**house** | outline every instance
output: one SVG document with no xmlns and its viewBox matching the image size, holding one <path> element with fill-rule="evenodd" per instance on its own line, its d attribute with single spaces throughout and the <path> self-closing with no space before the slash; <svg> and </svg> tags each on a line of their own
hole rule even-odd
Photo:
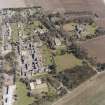
<svg viewBox="0 0 105 105">
<path fill-rule="evenodd" d="M 40 79 L 36 79 L 36 81 L 34 82 L 30 82 L 29 85 L 31 92 L 33 95 L 36 94 L 41 94 L 43 92 L 48 92 L 48 86 L 46 82 L 44 82 Z"/>
<path fill-rule="evenodd" d="M 56 38 L 55 37 L 55 42 L 56 46 L 61 46 L 61 42 L 60 39 Z"/>
<path fill-rule="evenodd" d="M 14 92 L 16 88 L 16 85 L 9 85 L 11 86 L 7 86 L 3 87 L 3 105 L 13 105 L 13 104 L 15 100 L 13 99 L 14 95 Z"/>
</svg>

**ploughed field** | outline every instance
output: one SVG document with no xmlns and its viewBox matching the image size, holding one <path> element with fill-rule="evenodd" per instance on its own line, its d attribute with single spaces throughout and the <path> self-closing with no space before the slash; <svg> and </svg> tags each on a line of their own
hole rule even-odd
<svg viewBox="0 0 105 105">
<path fill-rule="evenodd" d="M 44 8 L 48 10 L 57 10 L 61 11 L 70 10 L 75 11 L 73 10 L 78 11 L 79 8 L 80 12 L 82 10 L 83 11 L 87 10 L 87 7 L 89 9 L 87 5 L 86 0 L 25 0 L 27 5 L 37 5 L 38 7 L 38 5 L 43 7 Z M 33 3 L 33 4 L 30 3 L 34 2 Z"/>
<path fill-rule="evenodd" d="M 24 0 L 0 0 L 0 8 L 14 8 L 25 7 L 25 3 Z"/>
<path fill-rule="evenodd" d="M 82 44 L 80 45 L 83 50 L 84 48 L 84 52 L 85 50 L 88 54 L 88 57 L 93 58 L 94 61 L 96 61 L 96 63 L 105 63 L 105 36 L 101 36 L 96 38 L 83 42 L 84 43 L 80 43 Z"/>
<path fill-rule="evenodd" d="M 59 11 L 63 12 L 68 11 L 74 11 L 72 12 L 79 11 L 90 11 L 90 10 L 97 14 L 100 17 L 104 17 L 105 19 L 105 15 L 104 10 L 105 12 L 104 0 L 0 0 L 0 8 L 14 8 L 25 7 L 40 6 L 44 8 L 45 10 L 54 11 Z"/>
<path fill-rule="evenodd" d="M 58 11 L 56 10 L 60 11 L 64 11 L 62 12 L 67 11 L 92 11 L 101 17 L 105 17 L 105 12 L 104 14 L 105 9 L 104 6 L 105 8 L 104 4 L 104 0 L 24 0 L 27 7 L 28 6 L 42 6 L 45 10 L 54 11 L 52 10 Z"/>
</svg>

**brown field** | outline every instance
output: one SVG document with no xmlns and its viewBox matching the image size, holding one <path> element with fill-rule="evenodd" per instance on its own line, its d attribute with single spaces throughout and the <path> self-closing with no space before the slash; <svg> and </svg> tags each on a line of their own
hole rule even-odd
<svg viewBox="0 0 105 105">
<path fill-rule="evenodd" d="M 89 80 L 85 82 L 75 89 L 69 94 L 68 94 L 58 101 L 53 104 L 54 105 L 105 105 L 105 72 L 98 74 L 93 77 Z"/>
<path fill-rule="evenodd" d="M 51 12 L 52 11 L 66 12 L 70 11 L 77 12 L 89 11 L 97 15 L 99 18 L 96 19 L 96 22 L 99 27 L 105 27 L 105 12 L 104 14 L 105 9 L 105 5 L 104 2 L 105 4 L 104 0 L 23 0 L 25 1 L 25 5 L 28 6 L 40 6 L 44 8 L 46 10 Z"/>
<path fill-rule="evenodd" d="M 88 11 L 89 13 L 89 11 L 95 13 L 93 14 L 97 14 L 98 17 L 101 17 L 99 18 L 97 18 L 96 21 L 97 25 L 103 27 L 105 27 L 105 12 L 104 14 L 105 9 L 105 5 L 104 2 L 105 4 L 104 0 L 0 0 L 0 8 L 14 8 L 25 7 L 40 6 L 44 8 L 44 10 L 46 10 L 50 12 L 54 11 L 65 12 L 69 11 L 78 12 Z M 84 15 L 83 13 L 82 15 Z"/>
<path fill-rule="evenodd" d="M 91 11 L 97 14 L 98 16 L 103 18 L 104 17 L 105 19 L 105 12 L 104 14 L 105 9 L 104 0 L 0 0 L 0 8 L 9 8 L 24 7 L 39 6 L 43 7 L 45 10 L 54 11 L 64 11 L 62 12 L 67 11 Z"/>
<path fill-rule="evenodd" d="M 81 43 L 80 47 L 81 45 L 81 49 L 82 48 L 87 52 L 89 57 L 91 57 L 98 63 L 105 63 L 105 36 L 100 36 L 102 37 L 97 37 L 97 38 L 86 41 Z"/>
<path fill-rule="evenodd" d="M 14 8 L 25 7 L 25 3 L 24 0 L 0 0 L 0 8 Z"/>
<path fill-rule="evenodd" d="M 88 11 L 90 10 L 102 17 L 105 17 L 105 14 L 103 12 L 105 11 L 104 4 L 103 0 L 25 0 L 26 5 L 31 6 L 35 5 L 39 6 L 37 5 L 41 6 L 47 10 L 54 10 L 58 11 L 56 10 L 63 11 Z"/>
<path fill-rule="evenodd" d="M 37 5 L 41 6 L 47 10 L 52 10 L 65 11 L 70 10 L 74 11 L 78 11 L 78 9 L 81 11 L 85 11 L 89 9 L 90 8 L 86 8 L 88 7 L 87 4 L 86 0 L 30 0 L 32 1 L 28 0 L 25 0 L 27 5 Z"/>
</svg>

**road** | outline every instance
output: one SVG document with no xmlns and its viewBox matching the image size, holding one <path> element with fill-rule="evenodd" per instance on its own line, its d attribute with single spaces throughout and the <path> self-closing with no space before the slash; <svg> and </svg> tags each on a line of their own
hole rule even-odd
<svg viewBox="0 0 105 105">
<path fill-rule="evenodd" d="M 90 103 L 88 104 L 88 100 L 90 100 L 89 97 L 93 98 L 93 103 L 95 103 L 96 99 L 95 101 L 93 97 L 96 97 L 95 95 L 97 92 L 97 96 L 98 94 L 102 95 L 100 94 L 103 90 L 103 94 L 105 90 L 105 72 L 100 72 L 102 73 L 99 73 L 94 76 L 82 84 L 76 88 L 70 93 L 69 93 L 65 96 L 56 102 L 51 105 L 89 105 L 89 104 L 92 105 L 105 105 L 105 103 L 103 104 L 98 104 L 100 103 L 94 104 Z M 103 99 L 99 96 L 98 95 L 97 98 L 98 101 L 100 99 L 103 103 L 104 99 L 102 100 Z M 105 98 L 105 94 L 103 97 Z M 102 87 L 101 85 L 102 83 Z M 82 95 L 83 93 L 83 97 Z M 81 98 L 80 96 L 81 94 Z"/>
</svg>

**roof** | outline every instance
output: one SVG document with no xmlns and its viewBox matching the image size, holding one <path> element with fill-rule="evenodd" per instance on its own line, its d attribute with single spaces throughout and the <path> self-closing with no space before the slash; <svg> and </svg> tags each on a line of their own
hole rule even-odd
<svg viewBox="0 0 105 105">
<path fill-rule="evenodd" d="M 3 87 L 3 101 L 4 105 L 13 105 L 14 100 L 13 99 L 14 92 L 16 88 L 16 85 L 12 85 L 8 87 L 8 95 L 7 92 L 7 87 Z M 8 102 L 5 101 L 6 99 L 7 101 Z"/>
<path fill-rule="evenodd" d="M 4 74 L 4 85 L 7 86 L 13 85 L 13 75 Z"/>
<path fill-rule="evenodd" d="M 48 87 L 47 83 L 37 84 L 35 82 L 31 82 L 30 84 L 31 92 L 34 94 L 40 94 L 42 92 L 48 92 Z"/>
</svg>

